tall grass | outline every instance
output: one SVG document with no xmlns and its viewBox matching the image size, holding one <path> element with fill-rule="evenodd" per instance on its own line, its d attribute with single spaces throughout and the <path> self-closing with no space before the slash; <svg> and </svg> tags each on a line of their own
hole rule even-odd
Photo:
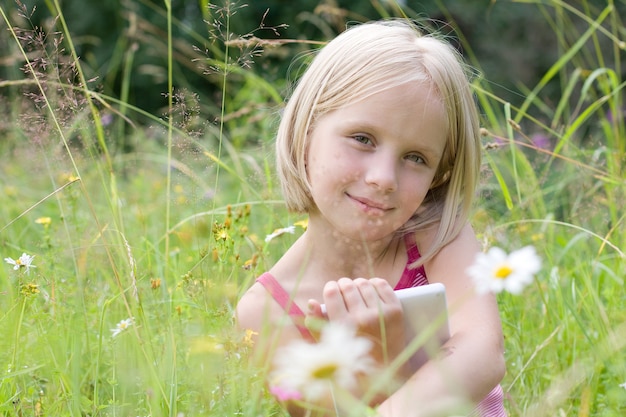
<svg viewBox="0 0 626 417">
<path fill-rule="evenodd" d="M 517 109 L 493 96 L 485 85 L 477 84 L 478 96 L 487 117 L 485 136 L 494 145 L 486 153 L 495 180 L 483 193 L 489 199 L 503 195 L 507 208 L 502 210 L 502 199 L 483 211 L 486 241 L 504 245 L 534 243 L 545 256 L 547 267 L 544 274 L 522 300 L 507 295 L 500 298 L 508 360 L 508 373 L 503 385 L 510 395 L 509 408 L 512 415 L 618 416 L 624 413 L 626 393 L 624 389 L 626 328 L 621 306 L 624 302 L 624 249 L 626 245 L 624 207 L 626 186 L 623 169 L 626 134 L 624 112 L 624 87 L 622 63 L 625 49 L 623 26 L 612 2 L 602 9 L 595 10 L 586 2 L 578 9 L 564 2 L 535 2 L 559 38 L 560 57 L 535 86 L 528 87 L 525 99 Z M 561 83 L 560 101 L 553 105 L 541 100 L 543 87 L 556 80 Z"/>
<path fill-rule="evenodd" d="M 284 210 L 272 176 L 271 139 L 281 101 L 281 86 L 271 86 L 250 68 L 240 65 L 252 53 L 260 53 L 250 36 L 205 53 L 189 47 L 184 55 L 174 55 L 175 38 L 156 45 L 168 58 L 167 108 L 158 116 L 128 104 L 125 92 L 118 99 L 99 93 L 96 83 L 86 79 L 59 2 L 52 1 L 56 26 L 42 29 L 31 27 L 27 7 L 2 5 L 0 9 L 15 56 L 26 66 L 23 76 L 0 82 L 3 112 L 0 174 L 3 198 L 0 208 L 0 255 L 16 259 L 24 252 L 35 256 L 30 272 L 3 264 L 0 273 L 0 412 L 6 415 L 216 415 L 278 415 L 282 413 L 263 390 L 263 370 L 247 367 L 248 338 L 232 329 L 232 312 L 237 299 L 259 273 L 269 268 L 296 236 L 285 235 L 268 243 L 262 238 L 273 230 L 299 221 Z M 516 105 L 498 98 L 484 79 L 476 79 L 475 90 L 483 112 L 486 163 L 482 199 L 473 219 L 485 243 L 511 248 L 533 243 L 544 257 L 544 269 L 537 282 L 520 297 L 503 294 L 499 299 L 505 336 L 508 373 L 503 383 L 511 416 L 621 416 L 626 410 L 626 371 L 625 354 L 624 228 L 626 136 L 623 70 L 624 28 L 612 2 L 600 10 L 583 1 L 578 7 L 553 0 L 531 4 L 552 25 L 562 54 L 536 86 L 521 87 L 527 99 Z M 212 105 L 204 96 L 177 87 L 175 59 L 204 66 L 208 78 L 219 81 L 222 101 Z M 210 31 L 233 41 L 227 22 L 234 16 L 231 8 L 206 7 L 204 20 L 225 25 Z M 561 96 L 557 103 L 549 102 L 542 89 L 558 80 Z M 122 92 L 132 83 L 128 50 L 111 59 L 128 62 Z M 176 24 L 167 1 L 162 10 L 170 30 Z M 130 317 L 133 324 L 113 338 L 117 323 Z"/>
</svg>

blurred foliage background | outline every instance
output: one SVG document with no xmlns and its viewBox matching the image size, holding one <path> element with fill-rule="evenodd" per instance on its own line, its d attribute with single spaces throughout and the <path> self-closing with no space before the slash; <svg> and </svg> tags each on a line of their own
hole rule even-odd
<svg viewBox="0 0 626 417">
<path fill-rule="evenodd" d="M 269 244 L 263 236 L 303 219 L 285 212 L 272 169 L 272 141 L 281 107 L 309 52 L 353 22 L 406 15 L 448 35 L 482 76 L 473 83 L 482 112 L 486 167 L 480 202 L 473 219 L 484 243 L 509 249 L 532 243 L 545 258 L 544 272 L 522 298 L 504 294 L 499 298 L 506 345 L 508 375 L 503 383 L 511 416 L 625 416 L 626 402 L 624 255 L 626 137 L 625 78 L 626 0 L 405 0 L 402 7 L 384 0 L 244 0 L 213 3 L 203 0 L 0 0 L 0 217 L 0 259 L 34 253 L 37 267 L 32 275 L 18 274 L 6 263 L 0 273 L 0 335 L 0 384 L 0 415 L 216 415 L 276 415 L 256 370 L 242 372 L 238 335 L 232 335 L 232 306 L 257 275 L 269 268 L 297 236 L 287 234 Z M 110 338 L 109 330 L 130 316 L 137 320 L 122 340 Z"/>
<path fill-rule="evenodd" d="M 189 90 L 199 94 L 201 104 L 208 113 L 217 115 L 220 107 L 221 78 L 211 68 L 210 59 L 222 60 L 225 52 L 224 41 L 239 38 L 251 38 L 310 41 L 328 39 L 345 28 L 347 23 L 401 15 L 398 3 L 409 17 L 427 20 L 429 26 L 459 38 L 459 47 L 490 83 L 495 94 L 515 105 L 521 102 L 526 91 L 532 88 L 560 54 L 562 46 L 573 41 L 558 33 L 559 20 L 573 18 L 554 14 L 553 9 L 538 2 L 485 0 L 408 0 L 397 3 L 383 0 L 263 0 L 210 3 L 206 0 L 173 0 L 171 6 L 175 21 L 172 27 L 175 88 Z M 59 30 L 56 10 L 61 9 L 88 79 L 97 77 L 97 83 L 104 94 L 120 98 L 151 113 L 157 113 L 167 102 L 163 92 L 167 91 L 167 35 L 166 2 L 147 0 L 22 0 L 28 10 L 34 10 L 30 18 L 35 27 Z M 278 47 L 269 45 L 240 46 L 230 51 L 238 65 L 244 65 L 281 90 L 293 59 L 298 53 L 311 48 L 310 42 L 282 44 Z M 7 31 L 0 32 L 0 79 L 16 79 L 20 75 L 23 62 Z M 567 0 L 578 9 L 595 16 L 607 3 L 601 0 Z M 4 9 L 15 18 L 19 1 L 1 0 Z M 542 91 L 548 101 L 557 102 L 559 89 L 557 85 Z M 626 14 L 626 1 L 620 0 L 615 5 L 621 15 Z M 579 21 L 568 21 L 575 26 L 586 24 L 581 16 Z M 557 77 L 552 83 L 565 82 Z"/>
</svg>

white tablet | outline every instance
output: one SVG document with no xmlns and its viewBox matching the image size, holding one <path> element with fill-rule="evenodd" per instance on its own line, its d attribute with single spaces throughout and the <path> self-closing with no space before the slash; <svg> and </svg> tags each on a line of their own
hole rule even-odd
<svg viewBox="0 0 626 417">
<path fill-rule="evenodd" d="M 414 352 L 410 360 L 411 368 L 417 369 L 430 357 L 437 355 L 440 348 L 450 337 L 445 286 L 439 282 L 426 285 L 394 291 L 402 304 L 405 323 L 405 331 L 407 339 L 407 348 Z M 325 305 L 322 305 L 322 310 L 325 314 Z"/>
<path fill-rule="evenodd" d="M 410 361 L 411 367 L 415 371 L 430 358 L 438 355 L 441 347 L 450 337 L 445 286 L 439 282 L 421 286 L 399 290 L 395 291 L 402 305 L 405 323 L 405 332 L 407 336 L 407 348 L 414 352 Z"/>
</svg>

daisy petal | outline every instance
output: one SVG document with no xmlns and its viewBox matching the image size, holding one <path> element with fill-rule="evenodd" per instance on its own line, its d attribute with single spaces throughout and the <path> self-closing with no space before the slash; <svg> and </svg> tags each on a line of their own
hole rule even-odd
<svg viewBox="0 0 626 417">
<path fill-rule="evenodd" d="M 322 331 L 319 342 L 314 344 L 303 341 L 296 341 L 282 348 L 274 358 L 274 370 L 270 376 L 271 386 L 280 387 L 281 393 L 288 392 L 298 392 L 307 400 L 319 399 L 335 387 L 350 390 L 356 386 L 358 376 L 370 373 L 374 367 L 374 361 L 369 355 L 372 346 L 370 340 L 357 336 L 353 328 L 330 322 Z"/>
<path fill-rule="evenodd" d="M 475 263 L 469 267 L 466 271 L 474 282 L 477 293 L 498 293 L 505 291 L 514 294 L 521 294 L 526 286 L 533 282 L 534 275 L 540 271 L 541 267 L 541 260 L 537 254 L 535 248 L 531 246 L 527 246 L 523 248 L 512 252 L 508 255 L 503 249 L 496 247 L 492 247 L 485 253 L 481 253 L 477 254 Z"/>
</svg>

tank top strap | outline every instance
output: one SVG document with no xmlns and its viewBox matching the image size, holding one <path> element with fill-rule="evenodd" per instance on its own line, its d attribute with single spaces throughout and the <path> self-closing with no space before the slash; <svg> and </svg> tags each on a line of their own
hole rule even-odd
<svg viewBox="0 0 626 417">
<path fill-rule="evenodd" d="M 396 290 L 415 287 L 428 284 L 428 280 L 423 265 L 416 268 L 411 268 L 410 265 L 420 259 L 421 255 L 416 243 L 414 233 L 408 233 L 404 236 L 404 240 L 407 253 L 407 263 L 400 279 L 393 290 Z"/>
<path fill-rule="evenodd" d="M 293 299 L 274 277 L 269 273 L 267 272 L 258 277 L 256 281 L 262 285 L 289 316 L 304 339 L 310 341 L 314 341 L 314 338 L 311 332 L 304 325 L 305 314 L 298 306 Z"/>
<path fill-rule="evenodd" d="M 507 417 L 507 413 L 504 404 L 504 393 L 501 385 L 497 385 L 477 406 L 468 417 Z"/>
<path fill-rule="evenodd" d="M 411 264 L 416 261 L 420 259 L 421 255 L 418 248 L 416 242 L 414 233 L 408 233 L 404 236 L 404 240 L 407 252 L 408 258 L 407 264 Z"/>
</svg>

